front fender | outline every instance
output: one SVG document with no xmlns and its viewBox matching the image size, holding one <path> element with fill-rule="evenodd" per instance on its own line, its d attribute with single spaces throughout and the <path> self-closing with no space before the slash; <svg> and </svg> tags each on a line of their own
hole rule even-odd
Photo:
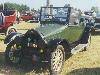
<svg viewBox="0 0 100 75">
<path fill-rule="evenodd" d="M 71 53 L 71 47 L 68 41 L 64 39 L 54 39 L 48 42 L 49 51 L 50 49 L 52 53 L 52 50 L 56 48 L 58 44 L 59 45 L 63 45 L 65 49 L 65 54 Z"/>
<path fill-rule="evenodd" d="M 61 43 L 61 39 L 53 39 L 48 42 L 48 47 L 51 48 L 52 47 L 53 48 L 60 44 Z"/>
</svg>

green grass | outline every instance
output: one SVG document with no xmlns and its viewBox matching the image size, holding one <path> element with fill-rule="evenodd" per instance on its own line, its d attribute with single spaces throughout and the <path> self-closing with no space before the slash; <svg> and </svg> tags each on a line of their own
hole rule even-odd
<svg viewBox="0 0 100 75">
<path fill-rule="evenodd" d="M 5 62 L 4 52 L 0 52 L 0 75 L 2 74 L 7 75 L 25 75 L 25 72 L 24 72 L 19 69 L 18 69 L 15 67 L 8 66 Z"/>
<path fill-rule="evenodd" d="M 2 41 L 6 38 L 5 37 L 4 35 L 0 35 L 0 41 Z"/>
</svg>

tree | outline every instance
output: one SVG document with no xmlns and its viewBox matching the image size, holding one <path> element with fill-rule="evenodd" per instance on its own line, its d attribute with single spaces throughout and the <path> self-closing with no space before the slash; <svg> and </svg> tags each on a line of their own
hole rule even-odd
<svg viewBox="0 0 100 75">
<path fill-rule="evenodd" d="M 1 3 L 0 8 L 1 11 L 3 9 L 3 5 Z"/>
<path fill-rule="evenodd" d="M 35 9 L 33 8 L 30 10 L 34 12 Z"/>
<path fill-rule="evenodd" d="M 6 10 L 18 10 L 19 12 L 31 10 L 30 9 L 27 5 L 22 5 L 24 4 L 20 5 L 15 3 L 11 3 L 7 2 L 4 4 L 5 7 L 3 8 Z M 3 6 L 1 3 L 0 8 L 1 11 Z"/>
</svg>

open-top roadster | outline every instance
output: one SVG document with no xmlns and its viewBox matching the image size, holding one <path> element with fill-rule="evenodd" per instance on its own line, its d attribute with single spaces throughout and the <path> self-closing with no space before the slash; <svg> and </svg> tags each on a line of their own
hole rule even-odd
<svg viewBox="0 0 100 75">
<path fill-rule="evenodd" d="M 48 65 L 50 68 L 51 75 L 52 74 L 56 75 L 60 72 L 66 57 L 70 56 L 70 55 L 74 54 L 80 50 L 85 49 L 86 49 L 89 39 L 90 31 L 91 27 L 87 25 L 69 25 L 70 16 L 71 8 L 72 7 L 42 7 L 41 10 L 40 18 L 41 24 L 38 28 L 29 30 L 24 34 L 16 33 L 12 33 L 6 37 L 5 41 L 4 41 L 7 45 L 5 53 L 5 58 L 7 62 L 7 63 L 12 64 L 16 64 L 20 63 L 23 58 L 27 58 L 31 60 L 31 61 L 35 63 L 36 62 L 41 62 L 48 63 Z"/>
</svg>

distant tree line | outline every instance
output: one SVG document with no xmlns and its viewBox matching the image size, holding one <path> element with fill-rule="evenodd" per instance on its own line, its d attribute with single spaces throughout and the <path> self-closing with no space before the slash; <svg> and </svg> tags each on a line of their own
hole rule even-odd
<svg viewBox="0 0 100 75">
<path fill-rule="evenodd" d="M 4 3 L 4 10 L 18 10 L 20 12 L 27 11 L 31 9 L 26 5 L 22 5 L 24 4 L 20 5 L 15 3 L 11 3 L 8 2 Z M 3 4 L 0 4 L 0 10 L 3 10 Z"/>
</svg>

